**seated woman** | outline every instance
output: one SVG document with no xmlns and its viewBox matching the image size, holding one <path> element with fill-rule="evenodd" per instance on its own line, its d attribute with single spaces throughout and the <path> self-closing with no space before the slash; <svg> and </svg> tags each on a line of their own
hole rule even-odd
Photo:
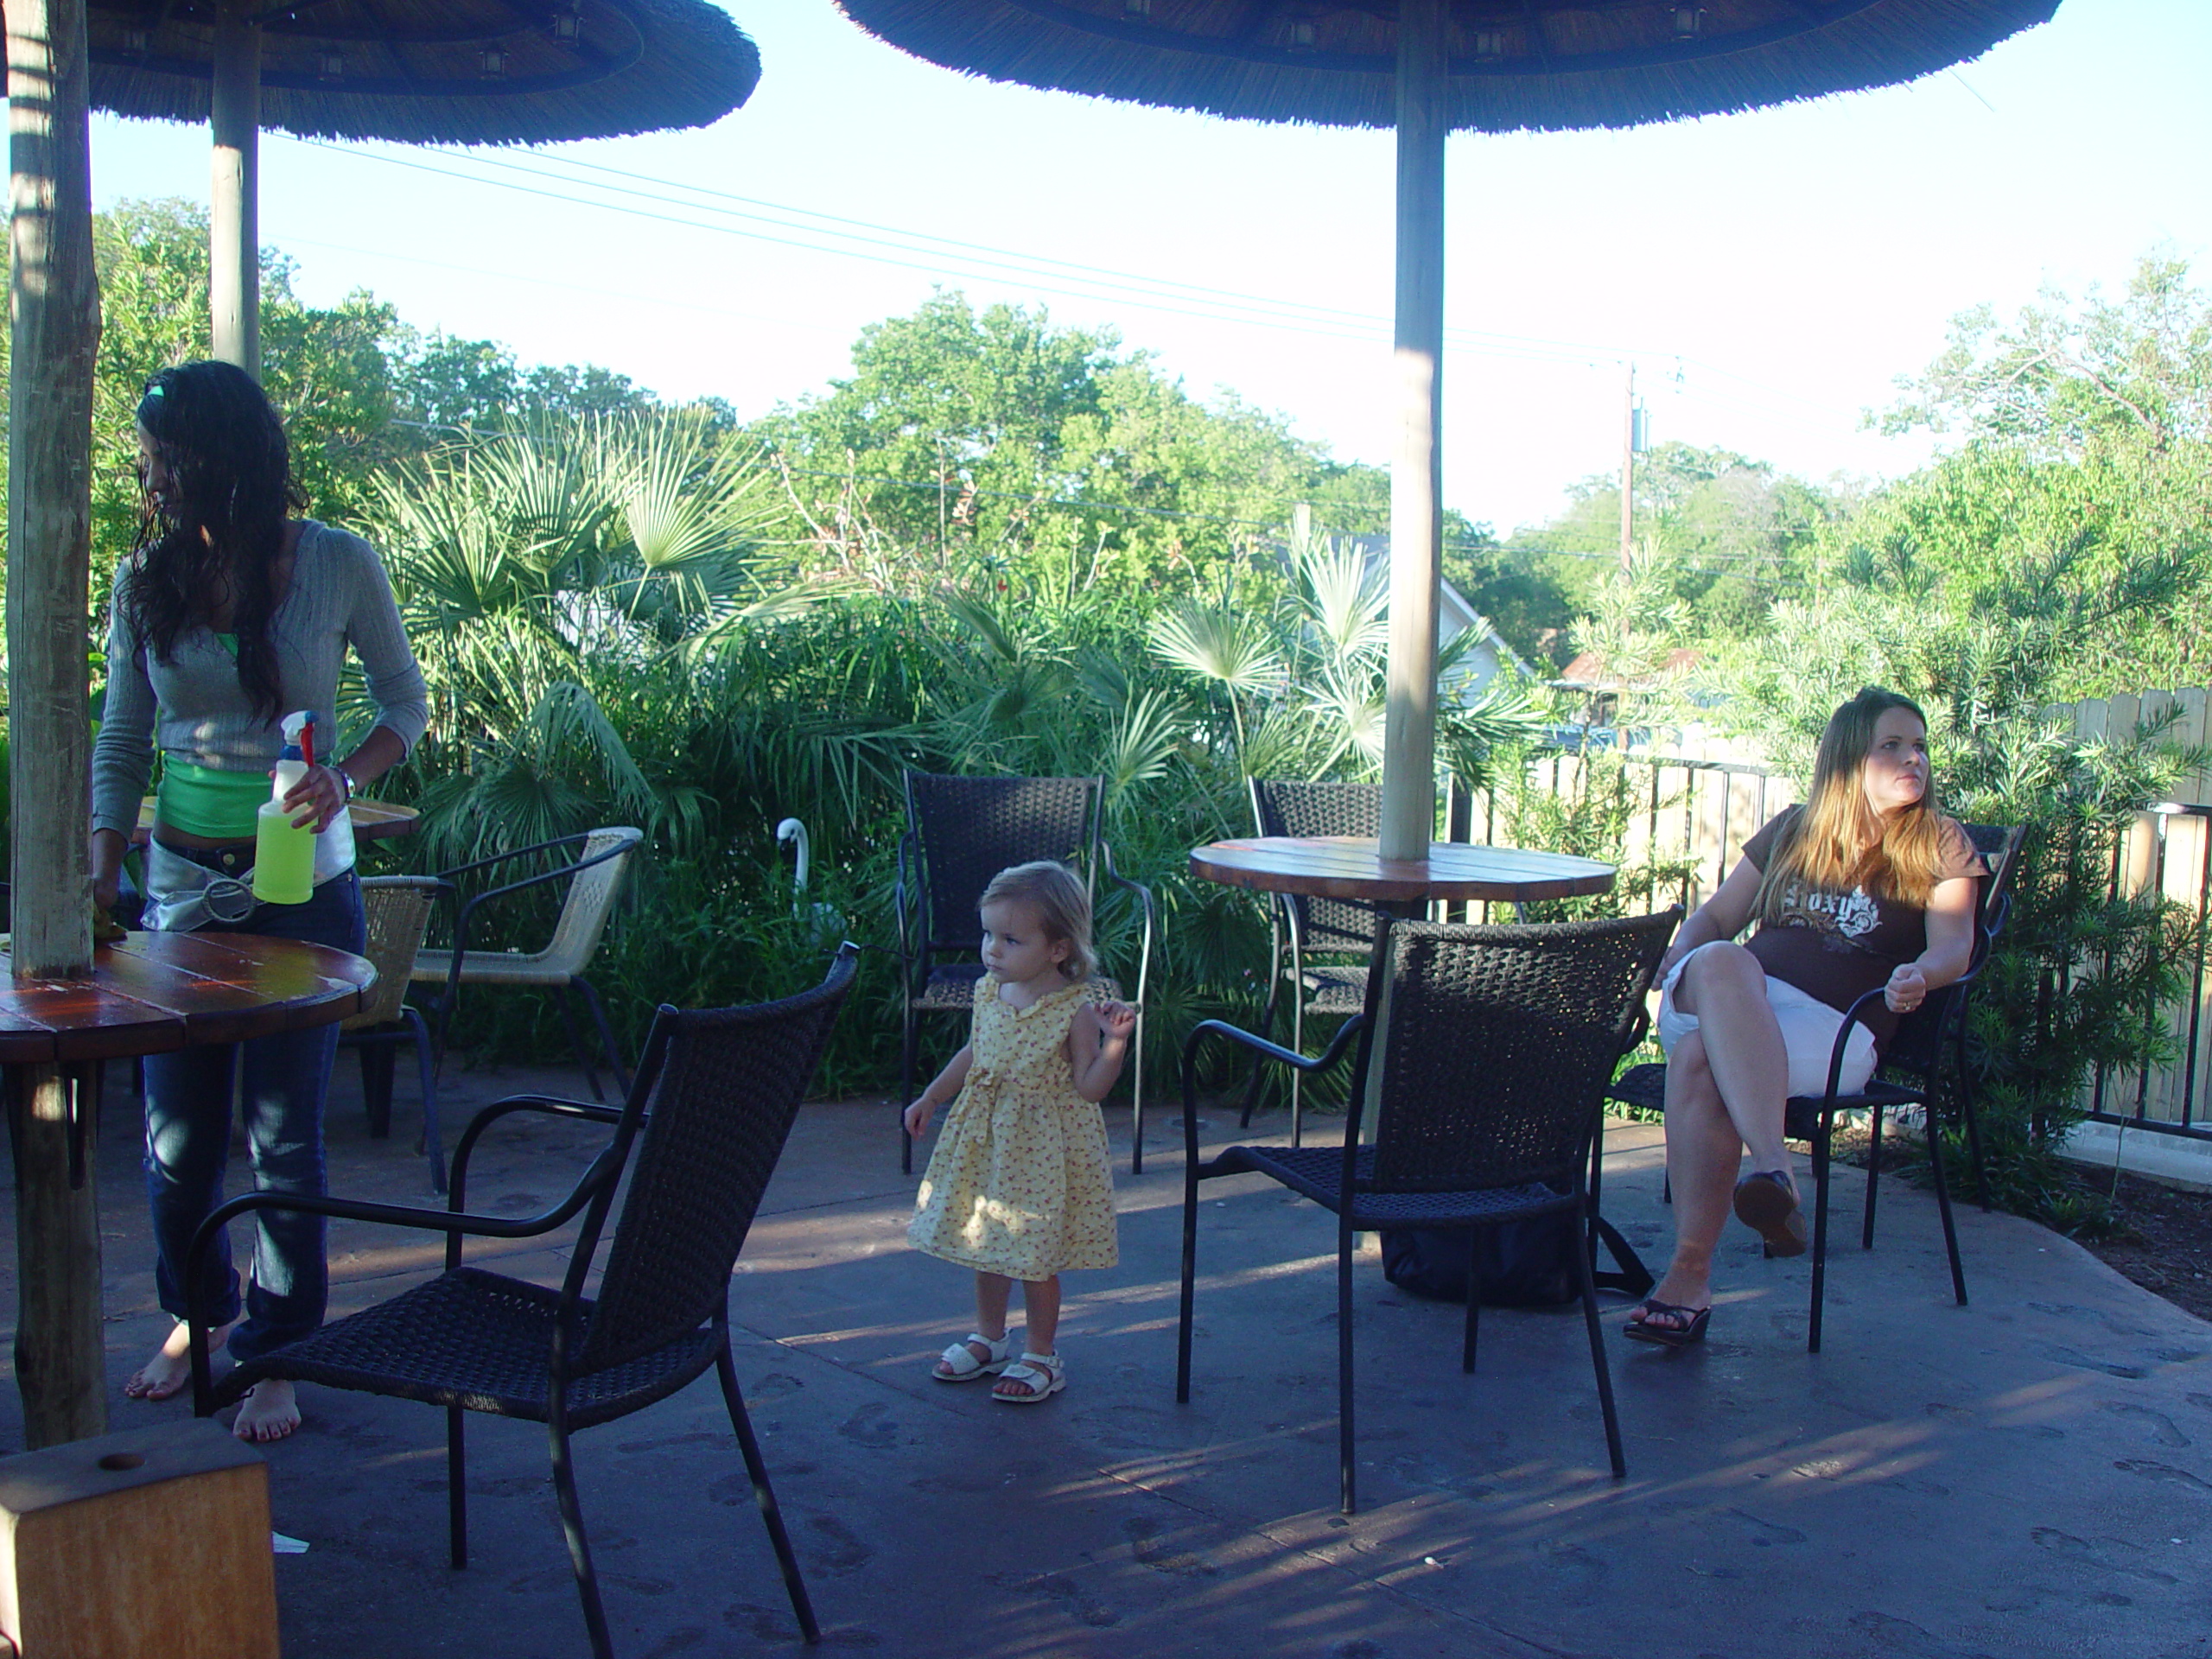
<svg viewBox="0 0 2212 1659">
<path fill-rule="evenodd" d="M 1870 687 L 1836 710 L 1821 737 L 1808 802 L 1786 810 L 1754 834 L 1726 880 L 1683 925 L 1661 964 L 1660 1039 L 1668 1057 L 1664 1133 L 1678 1238 L 1669 1269 L 1651 1296 L 1631 1313 L 1628 1337 L 1672 1347 L 1702 1340 L 1710 1317 L 1713 1257 L 1730 1208 L 1779 1256 L 1802 1254 L 1808 1238 L 1783 1135 L 1786 1097 L 1821 1094 L 1843 1014 L 1860 995 L 1882 987 L 1884 1006 L 1852 1030 L 1838 1089 L 1853 1092 L 1866 1084 L 1898 1017 L 1967 971 L 1972 959 L 1979 858 L 1961 826 L 1939 813 L 1929 775 L 1924 716 L 1909 699 Z M 1732 942 L 1754 920 L 1759 927 L 1745 944 Z M 1745 1151 L 1751 1173 L 1737 1177 Z"/>
</svg>

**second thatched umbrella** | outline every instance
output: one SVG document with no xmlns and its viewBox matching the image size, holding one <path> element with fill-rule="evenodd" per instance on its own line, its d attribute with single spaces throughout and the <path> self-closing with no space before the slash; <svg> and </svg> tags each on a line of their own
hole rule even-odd
<svg viewBox="0 0 2212 1659">
<path fill-rule="evenodd" d="M 709 124 L 744 103 L 760 78 L 758 50 L 725 12 L 706 0 L 89 0 L 92 106 L 125 116 L 212 124 L 214 149 L 211 219 L 211 304 L 215 354 L 258 373 L 257 137 L 264 125 L 302 136 L 435 143 L 522 143 L 609 137 Z"/>
<path fill-rule="evenodd" d="M 1391 630 L 1382 852 L 1387 859 L 1425 859 L 1433 823 L 1436 607 L 1441 516 L 1439 471 L 1443 301 L 1444 142 L 1448 131 L 1618 128 L 1887 86 L 1942 69 L 2054 15 L 2057 0 L 837 0 L 849 17 L 882 39 L 930 61 L 996 79 L 1249 119 L 1397 129 L 1396 353 L 1402 378 L 1402 429 L 1393 473 Z"/>
</svg>

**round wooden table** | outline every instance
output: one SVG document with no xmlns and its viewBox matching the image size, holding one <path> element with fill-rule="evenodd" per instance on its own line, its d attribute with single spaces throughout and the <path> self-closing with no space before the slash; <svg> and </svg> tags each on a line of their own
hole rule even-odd
<svg viewBox="0 0 2212 1659">
<path fill-rule="evenodd" d="M 1188 865 L 1192 876 L 1221 884 L 1272 893 L 1356 901 L 1383 906 L 1402 914 L 1432 901 L 1461 902 L 1487 900 L 1520 903 L 1605 893 L 1615 884 L 1615 867 L 1595 861 L 1517 849 L 1434 842 L 1424 861 L 1383 861 L 1376 838 L 1268 836 L 1217 842 L 1192 850 Z"/>
<path fill-rule="evenodd" d="M 89 975 L 71 980 L 16 981 L 9 952 L 0 948 L 0 1062 L 16 1151 L 20 1296 L 17 1377 L 23 1394 L 27 1438 L 35 1446 L 104 1433 L 105 1389 L 99 1233 L 92 1163 L 102 1062 L 335 1022 L 359 1010 L 377 975 L 366 959 L 329 947 L 250 935 L 133 932 L 117 944 L 96 947 Z"/>
</svg>

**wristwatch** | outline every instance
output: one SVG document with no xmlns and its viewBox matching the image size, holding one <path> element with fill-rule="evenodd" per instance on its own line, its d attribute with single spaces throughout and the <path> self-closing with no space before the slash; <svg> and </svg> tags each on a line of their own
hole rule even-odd
<svg viewBox="0 0 2212 1659">
<path fill-rule="evenodd" d="M 349 804 L 357 793 L 357 786 L 352 776 L 344 766 L 333 767 L 343 784 L 345 802 Z"/>
</svg>

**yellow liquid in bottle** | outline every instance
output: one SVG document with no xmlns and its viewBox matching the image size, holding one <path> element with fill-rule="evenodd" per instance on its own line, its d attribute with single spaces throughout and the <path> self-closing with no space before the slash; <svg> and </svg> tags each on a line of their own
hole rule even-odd
<svg viewBox="0 0 2212 1659">
<path fill-rule="evenodd" d="M 315 838 L 310 829 L 292 826 L 286 809 L 276 801 L 264 802 L 257 810 L 257 844 L 252 893 L 261 902 L 289 905 L 305 904 L 312 896 Z"/>
</svg>

